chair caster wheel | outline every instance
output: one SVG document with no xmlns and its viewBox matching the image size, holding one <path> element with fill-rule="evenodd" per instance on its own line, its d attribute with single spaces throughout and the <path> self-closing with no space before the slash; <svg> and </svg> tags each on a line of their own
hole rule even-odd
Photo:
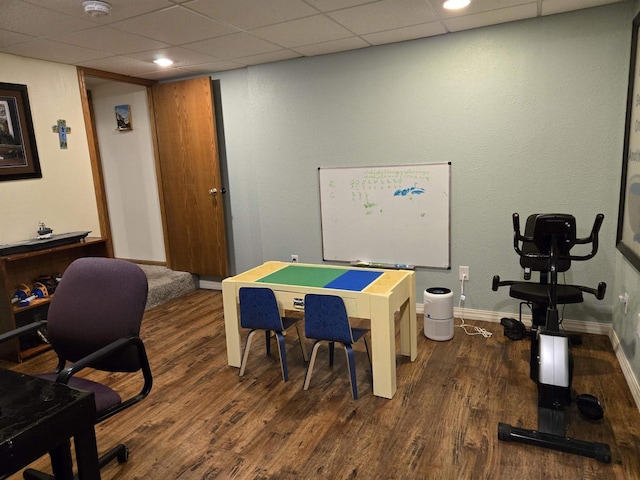
<svg viewBox="0 0 640 480">
<path fill-rule="evenodd" d="M 124 449 L 119 452 L 116 458 L 119 464 L 125 463 L 128 460 L 129 456 L 129 450 L 125 445 Z"/>
</svg>

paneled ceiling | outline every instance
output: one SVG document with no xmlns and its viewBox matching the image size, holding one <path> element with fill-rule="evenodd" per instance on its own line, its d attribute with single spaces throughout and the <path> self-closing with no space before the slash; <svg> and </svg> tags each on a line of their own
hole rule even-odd
<svg viewBox="0 0 640 480">
<path fill-rule="evenodd" d="M 473 0 L 471 5 L 460 11 L 447 11 L 442 6 L 442 0 L 107 0 L 112 8 L 110 15 L 94 17 L 84 12 L 81 0 L 0 0 L 0 52 L 61 63 L 81 66 L 150 79 L 166 79 L 233 69 L 307 56 L 320 55 L 432 36 L 614 3 L 623 0 Z M 160 67 L 151 62 L 161 56 L 169 57 L 175 61 L 171 67 Z"/>
</svg>

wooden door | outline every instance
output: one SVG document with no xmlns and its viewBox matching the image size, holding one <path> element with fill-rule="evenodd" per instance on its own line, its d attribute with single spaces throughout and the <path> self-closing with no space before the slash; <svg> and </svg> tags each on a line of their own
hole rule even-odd
<svg viewBox="0 0 640 480">
<path fill-rule="evenodd" d="M 220 173 L 211 81 L 207 76 L 189 80 L 153 85 L 152 92 L 158 151 L 158 163 L 161 203 L 164 224 L 168 266 L 174 270 L 187 271 L 193 273 L 223 277 L 227 276 L 227 254 L 221 177 Z"/>
</svg>

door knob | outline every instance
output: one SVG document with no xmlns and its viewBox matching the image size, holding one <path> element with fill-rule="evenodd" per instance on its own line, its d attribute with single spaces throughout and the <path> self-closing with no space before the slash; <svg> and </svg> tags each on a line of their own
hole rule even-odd
<svg viewBox="0 0 640 480">
<path fill-rule="evenodd" d="M 218 192 L 218 189 L 217 188 L 214 188 L 210 189 L 208 193 L 211 195 L 215 196 Z"/>
</svg>

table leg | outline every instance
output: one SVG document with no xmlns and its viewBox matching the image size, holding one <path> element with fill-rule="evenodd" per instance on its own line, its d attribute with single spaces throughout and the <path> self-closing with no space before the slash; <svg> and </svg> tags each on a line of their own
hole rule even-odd
<svg viewBox="0 0 640 480">
<path fill-rule="evenodd" d="M 93 425 L 80 431 L 78 431 L 74 437 L 75 442 L 76 459 L 78 467 L 78 474 L 79 480 L 100 480 L 100 474 L 99 461 L 96 442 L 95 431 Z"/>
<path fill-rule="evenodd" d="M 225 325 L 225 332 L 228 362 L 229 366 L 241 367 L 241 357 L 242 353 L 239 320 L 239 312 L 235 285 L 230 282 L 225 282 L 223 279 L 222 283 L 223 305 Z"/>
<path fill-rule="evenodd" d="M 415 288 L 415 283 L 411 282 L 410 296 L 404 304 L 400 308 L 400 315 L 399 319 L 400 325 L 400 353 L 405 356 L 409 356 L 411 361 L 415 361 L 417 354 L 417 326 L 416 311 Z"/>
<path fill-rule="evenodd" d="M 52 469 L 55 480 L 73 480 L 73 463 L 70 448 L 70 441 L 68 440 L 53 449 L 49 452 L 50 456 Z"/>
<path fill-rule="evenodd" d="M 391 310 L 388 298 L 377 295 L 371 295 L 371 327 L 373 390 L 374 395 L 391 399 L 397 390 L 396 381 L 395 335 L 394 311 Z"/>
</svg>

